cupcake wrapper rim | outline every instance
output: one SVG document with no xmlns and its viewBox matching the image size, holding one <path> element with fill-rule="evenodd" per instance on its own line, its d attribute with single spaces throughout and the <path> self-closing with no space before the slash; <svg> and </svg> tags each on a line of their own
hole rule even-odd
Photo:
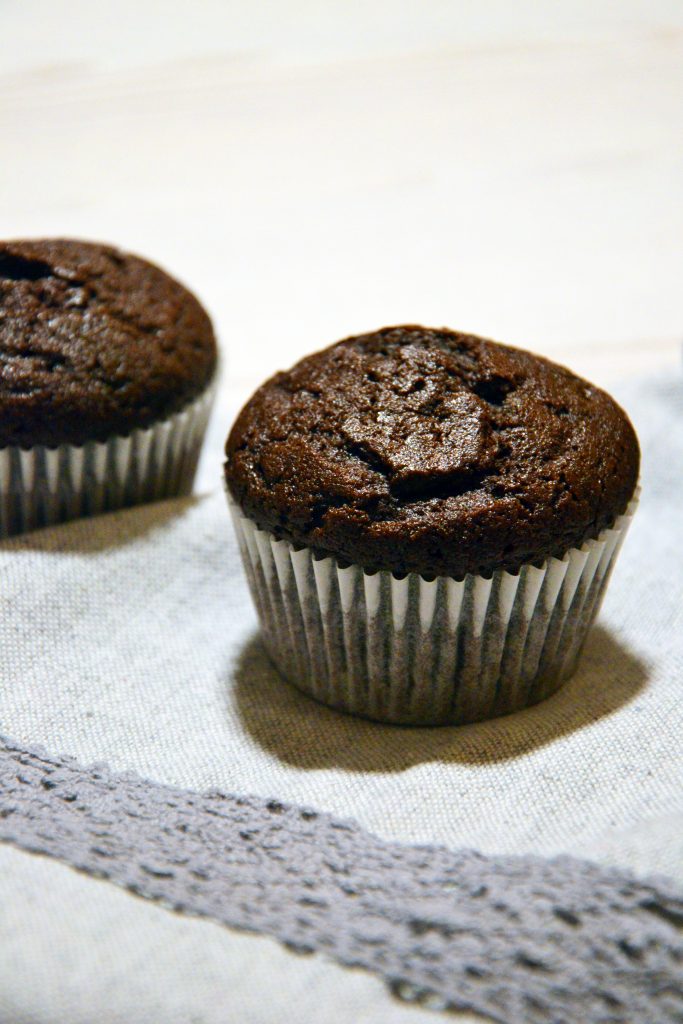
<svg viewBox="0 0 683 1024">
<path fill-rule="evenodd" d="M 573 673 L 589 628 L 598 611 L 614 563 L 637 505 L 639 489 L 625 512 L 609 529 L 559 558 L 549 558 L 540 567 L 525 563 L 515 575 L 504 570 L 494 571 L 490 578 L 472 574 L 459 581 L 444 577 L 428 580 L 414 573 L 398 579 L 386 570 L 370 574 L 355 564 L 341 569 L 334 558 L 316 558 L 308 547 L 296 550 L 292 544 L 256 527 L 228 497 L 244 564 L 269 656 L 288 680 L 324 704 L 377 720 L 403 724 L 448 724 L 471 722 L 519 710 L 548 697 Z"/>
<path fill-rule="evenodd" d="M 39 445 L 26 449 L 11 445 L 0 449 L 0 538 L 79 517 L 111 511 L 122 507 L 188 493 L 191 489 L 204 435 L 211 410 L 215 390 L 212 384 L 201 395 L 179 412 L 145 429 L 135 429 L 127 436 L 114 435 L 103 442 L 87 442 L 81 445 L 62 444 L 55 448 Z"/>
</svg>

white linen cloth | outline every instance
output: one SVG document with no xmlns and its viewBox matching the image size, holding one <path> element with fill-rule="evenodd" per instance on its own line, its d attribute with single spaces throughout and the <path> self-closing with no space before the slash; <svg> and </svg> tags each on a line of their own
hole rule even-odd
<svg viewBox="0 0 683 1024">
<path fill-rule="evenodd" d="M 355 720 L 319 706 L 280 680 L 258 642 L 256 626 L 218 476 L 221 437 L 213 431 L 199 489 L 210 481 L 211 494 L 88 519 L 6 541 L 0 545 L 0 731 L 21 742 L 183 787 L 267 795 L 353 818 L 375 833 L 395 839 L 506 853 L 569 854 L 683 879 L 683 764 L 681 753 L 683 650 L 683 382 L 675 379 L 640 382 L 613 389 L 633 417 L 643 447 L 642 500 L 577 675 L 550 701 L 514 716 L 464 728 L 404 729 Z M 258 1021 L 370 1022 L 435 1020 L 432 1013 L 393 1001 L 377 979 L 285 951 L 269 938 L 240 935 L 210 922 L 184 918 L 39 856 L 0 845 L 0 1020 L 45 1022 Z"/>
</svg>

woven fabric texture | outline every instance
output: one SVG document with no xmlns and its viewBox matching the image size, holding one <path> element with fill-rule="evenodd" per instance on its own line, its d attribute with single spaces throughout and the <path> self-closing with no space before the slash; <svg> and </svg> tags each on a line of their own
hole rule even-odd
<svg viewBox="0 0 683 1024">
<path fill-rule="evenodd" d="M 502 1024 L 583 1019 L 599 1024 L 646 1020 L 651 1024 L 683 1019 L 683 986 L 679 985 L 683 956 L 683 894 L 664 881 L 644 883 L 626 874 L 569 858 L 497 857 L 436 847 L 404 846 L 379 840 L 354 825 L 307 808 L 289 807 L 278 801 L 210 793 L 202 795 L 111 773 L 103 766 L 86 770 L 73 761 L 22 749 L 6 740 L 0 742 L 0 836 L 30 850 L 46 853 L 178 911 L 197 913 L 243 929 L 266 932 L 300 953 L 323 952 L 343 964 L 374 970 L 397 991 L 436 1009 L 473 1009 Z"/>
<path fill-rule="evenodd" d="M 551 699 L 520 714 L 464 728 L 401 729 L 354 719 L 319 706 L 281 680 L 262 649 L 218 478 L 223 423 L 217 418 L 203 473 L 214 493 L 103 516 L 3 542 L 0 549 L 2 580 L 0 728 L 21 746 L 74 756 L 81 765 L 105 761 L 114 773 L 128 772 L 173 788 L 253 795 L 356 820 L 363 829 L 389 841 L 474 849 L 486 855 L 570 855 L 649 875 L 656 872 L 683 880 L 683 794 L 680 746 L 683 643 L 681 476 L 683 460 L 682 382 L 648 381 L 613 390 L 633 417 L 643 445 L 643 496 L 600 615 L 575 677 Z M 200 1021 L 222 1020 L 214 1005 L 221 979 L 214 979 L 204 995 L 182 979 L 181 927 L 175 914 L 155 926 L 139 902 L 124 894 L 127 931 L 135 934 L 140 977 L 135 1005 L 125 1003 L 125 987 L 111 980 L 125 967 L 128 980 L 135 972 L 130 950 L 94 924 L 103 920 L 107 883 L 81 877 L 67 882 L 56 866 L 42 868 L 25 852 L 18 858 L 1 851 L 7 879 L 0 919 L 0 947 L 22 952 L 0 960 L 0 1011 L 54 1021 L 41 1001 L 49 983 L 62 1019 L 82 1021 L 101 999 L 105 1021 L 159 1019 L 173 1020 L 171 995 Z M 316 971 L 337 994 L 360 984 L 350 971 L 341 982 L 337 968 L 285 960 L 269 940 L 235 939 L 234 951 L 260 948 L 259 956 L 246 956 L 230 995 L 261 986 L 259 1021 L 280 1020 L 288 978 Z M 58 934 L 59 915 L 70 918 L 69 948 L 77 935 L 97 935 L 98 965 L 77 990 L 55 966 L 61 951 L 41 939 Z M 341 995 L 325 1008 L 326 1021 L 356 1020 Z M 163 962 L 172 981 L 166 998 L 154 976 L 139 964 Z M 205 921 L 205 962 L 227 942 Z M 42 925 L 30 937 L 20 929 L 21 919 L 41 920 L 35 901 L 45 908 Z M 36 893 L 36 878 L 61 878 L 60 888 Z M 37 970 L 44 972 L 45 987 L 26 982 Z M 156 927 L 170 937 L 161 954 Z M 72 912 L 75 891 L 83 893 L 75 917 Z M 381 998 L 370 1019 L 382 1020 Z"/>
</svg>

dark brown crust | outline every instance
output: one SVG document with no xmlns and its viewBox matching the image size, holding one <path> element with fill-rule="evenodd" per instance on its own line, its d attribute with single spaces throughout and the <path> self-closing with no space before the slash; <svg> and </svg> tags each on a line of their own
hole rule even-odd
<svg viewBox="0 0 683 1024">
<path fill-rule="evenodd" d="M 0 242 L 0 446 L 77 443 L 130 433 L 177 412 L 206 388 L 216 368 L 216 344 L 210 319 L 194 295 L 155 265 L 109 246 L 64 239 Z"/>
<path fill-rule="evenodd" d="M 367 569 L 461 578 L 467 573 L 488 574 L 499 567 L 514 571 L 527 561 L 537 563 L 594 537 L 624 511 L 636 487 L 639 468 L 639 444 L 627 416 L 607 394 L 546 359 L 474 336 L 408 325 L 350 338 L 301 361 L 288 372 L 275 375 L 254 394 L 235 422 L 226 446 L 226 479 L 232 496 L 249 518 L 278 536 Z"/>
</svg>

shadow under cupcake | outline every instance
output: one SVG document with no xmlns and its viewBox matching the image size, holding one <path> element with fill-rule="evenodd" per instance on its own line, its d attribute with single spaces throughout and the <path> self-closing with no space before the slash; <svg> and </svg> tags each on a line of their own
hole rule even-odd
<svg viewBox="0 0 683 1024">
<path fill-rule="evenodd" d="M 0 537 L 73 518 L 190 492 L 210 410 L 217 357 L 212 322 L 194 295 L 155 265 L 109 246 L 66 239 L 46 239 L 0 243 Z"/>
<path fill-rule="evenodd" d="M 227 441 L 226 484 L 242 557 L 269 654 L 281 673 L 298 687 L 329 706 L 385 722 L 412 724 L 466 723 L 515 711 L 547 698 L 573 672 L 636 506 L 639 446 L 628 417 L 608 395 L 548 360 L 474 336 L 408 325 L 346 339 L 266 381 L 242 410 Z"/>
</svg>

